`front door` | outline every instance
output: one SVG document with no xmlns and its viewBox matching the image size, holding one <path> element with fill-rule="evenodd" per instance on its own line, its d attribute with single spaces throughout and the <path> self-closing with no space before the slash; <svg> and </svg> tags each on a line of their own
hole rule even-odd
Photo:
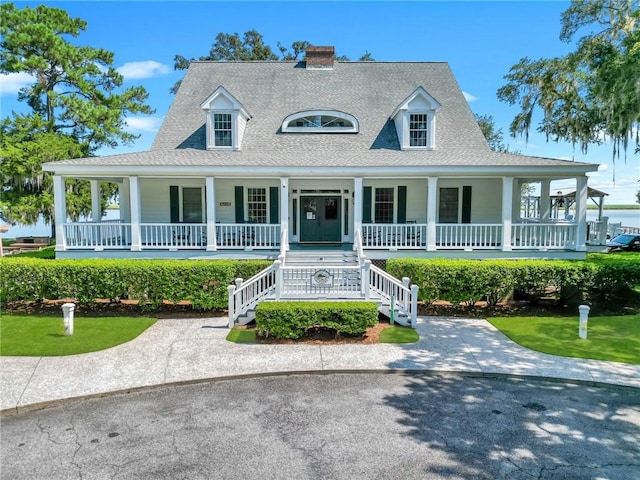
<svg viewBox="0 0 640 480">
<path fill-rule="evenodd" d="M 341 213 L 340 209 L 341 197 L 337 196 L 302 196 L 301 199 L 302 206 L 300 228 L 300 242 L 341 242 Z"/>
</svg>

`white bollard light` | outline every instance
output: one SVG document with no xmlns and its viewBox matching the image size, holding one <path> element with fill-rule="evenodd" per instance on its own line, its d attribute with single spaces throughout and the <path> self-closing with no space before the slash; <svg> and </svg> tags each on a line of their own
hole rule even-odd
<svg viewBox="0 0 640 480">
<path fill-rule="evenodd" d="M 74 317 L 75 303 L 66 303 L 62 305 L 63 314 L 64 330 L 64 336 L 69 336 L 73 335 L 74 329 Z"/>
<path fill-rule="evenodd" d="M 579 337 L 586 340 L 587 336 L 588 314 L 589 316 L 590 307 L 585 305 L 581 305 L 578 307 L 579 311 Z"/>
</svg>

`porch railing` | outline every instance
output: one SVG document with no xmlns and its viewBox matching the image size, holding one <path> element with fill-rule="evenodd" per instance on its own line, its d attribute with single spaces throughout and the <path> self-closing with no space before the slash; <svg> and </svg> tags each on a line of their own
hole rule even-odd
<svg viewBox="0 0 640 480">
<path fill-rule="evenodd" d="M 216 225 L 217 244 L 218 248 L 236 248 L 240 247 L 244 248 L 273 249 L 279 247 L 280 243 L 280 224 L 251 224 L 221 223 Z"/>
<path fill-rule="evenodd" d="M 141 249 L 205 249 L 215 244 L 216 249 L 260 249 L 277 250 L 288 249 L 287 231 L 282 231 L 279 224 L 237 224 L 233 223 L 217 224 L 215 242 L 207 240 L 207 224 L 189 223 L 182 224 L 160 223 L 141 223 L 140 228 Z M 131 223 L 107 222 L 77 222 L 64 224 L 65 249 L 131 249 L 132 237 L 132 227 Z M 354 249 L 405 250 L 426 248 L 427 224 L 366 224 L 354 235 Z M 462 249 L 483 250 L 498 249 L 502 248 L 503 224 L 436 224 L 436 237 L 434 242 L 436 249 Z M 512 225 L 512 249 L 575 249 L 577 227 L 575 223 L 555 223 L 520 223 Z"/>
<path fill-rule="evenodd" d="M 130 249 L 132 242 L 132 223 L 110 222 L 77 222 L 64 224 L 65 247 L 69 249 Z M 140 223 L 140 245 L 142 249 L 164 249 L 168 250 L 183 249 L 206 249 L 209 243 L 207 236 L 207 225 L 199 223 Z M 282 238 L 279 224 L 230 224 L 216 224 L 216 248 L 223 249 L 277 249 L 281 246 Z M 289 248 L 287 243 L 284 248 Z"/>
<path fill-rule="evenodd" d="M 111 221 L 94 223 L 84 222 L 64 223 L 64 229 L 65 243 L 67 248 L 80 249 L 98 249 L 102 248 L 119 249 L 125 249 L 130 248 L 131 242 L 131 224 Z"/>
<path fill-rule="evenodd" d="M 206 247 L 207 243 L 206 230 L 206 224 L 186 224 L 146 223 L 140 224 L 141 242 L 142 248 L 161 249 L 171 248 L 190 249 L 197 249 Z"/>
<path fill-rule="evenodd" d="M 502 241 L 502 224 L 436 224 L 436 248 L 451 249 L 497 249 L 501 247 Z"/>
<path fill-rule="evenodd" d="M 374 249 L 415 249 L 425 246 L 427 224 L 362 224 L 362 244 L 365 248 Z"/>
<path fill-rule="evenodd" d="M 566 224 L 550 223 L 548 224 L 534 223 L 528 224 L 518 224 L 512 225 L 512 247 L 515 249 L 564 249 L 574 247 L 576 243 L 576 224 Z"/>
</svg>

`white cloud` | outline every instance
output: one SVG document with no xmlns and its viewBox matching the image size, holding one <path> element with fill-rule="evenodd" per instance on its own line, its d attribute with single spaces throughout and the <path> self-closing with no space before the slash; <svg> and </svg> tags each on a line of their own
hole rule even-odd
<svg viewBox="0 0 640 480">
<path fill-rule="evenodd" d="M 155 132 L 158 130 L 162 120 L 161 118 L 153 117 L 128 117 L 126 121 L 128 128 L 128 130 L 132 131 L 145 132 Z"/>
<path fill-rule="evenodd" d="M 155 76 L 167 74 L 171 72 L 171 70 L 168 66 L 152 60 L 147 61 L 133 62 L 127 62 L 116 70 L 127 79 L 137 79 L 150 78 Z"/>
<path fill-rule="evenodd" d="M 21 72 L 17 73 L 12 73 L 0 75 L 0 95 L 11 94 L 17 94 L 20 89 L 30 84 L 34 83 L 35 79 L 33 76 L 25 72 Z"/>
<path fill-rule="evenodd" d="M 598 169 L 598 171 L 605 171 L 609 169 L 608 165 L 603 163 L 604 164 L 599 164 Z"/>
<path fill-rule="evenodd" d="M 463 94 L 466 100 L 466 101 L 470 103 L 478 100 L 479 98 L 474 96 L 468 92 L 462 91 Z"/>
</svg>

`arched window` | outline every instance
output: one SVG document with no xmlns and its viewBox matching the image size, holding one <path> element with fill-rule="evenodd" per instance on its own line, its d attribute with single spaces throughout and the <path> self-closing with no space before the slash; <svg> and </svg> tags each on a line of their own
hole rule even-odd
<svg viewBox="0 0 640 480">
<path fill-rule="evenodd" d="M 307 111 L 299 112 L 288 116 L 283 121 L 281 129 L 283 133 L 358 133 L 359 128 L 357 119 L 353 116 L 343 112 L 328 110 L 311 110 Z"/>
</svg>

